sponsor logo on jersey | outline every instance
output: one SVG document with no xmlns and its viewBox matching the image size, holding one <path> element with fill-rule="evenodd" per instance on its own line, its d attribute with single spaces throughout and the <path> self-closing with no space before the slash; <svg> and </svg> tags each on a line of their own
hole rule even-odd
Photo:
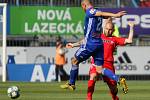
<svg viewBox="0 0 150 100">
<path fill-rule="evenodd" d="M 90 11 L 91 15 L 92 13 L 93 15 L 96 10 L 95 9 L 91 9 Z"/>
</svg>

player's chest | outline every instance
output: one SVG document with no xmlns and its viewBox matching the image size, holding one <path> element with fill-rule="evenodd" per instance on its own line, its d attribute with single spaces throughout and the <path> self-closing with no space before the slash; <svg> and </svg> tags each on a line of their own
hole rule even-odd
<svg viewBox="0 0 150 100">
<path fill-rule="evenodd" d="M 115 41 L 113 39 L 109 39 L 105 38 L 107 39 L 104 38 L 103 40 L 104 48 L 108 48 L 111 49 L 115 48 Z"/>
</svg>

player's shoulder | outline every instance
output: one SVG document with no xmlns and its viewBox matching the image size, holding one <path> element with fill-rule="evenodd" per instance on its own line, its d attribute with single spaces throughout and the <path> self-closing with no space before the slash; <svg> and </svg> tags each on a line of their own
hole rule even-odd
<svg viewBox="0 0 150 100">
<path fill-rule="evenodd" d="M 120 39 L 120 37 L 112 36 L 111 37 L 112 40 L 116 40 Z"/>
<path fill-rule="evenodd" d="M 101 11 L 101 9 L 99 8 L 95 8 L 91 7 L 87 9 L 87 12 L 90 12 L 91 14 L 95 12 L 96 11 Z"/>
<path fill-rule="evenodd" d="M 92 8 L 88 8 L 86 11 L 87 15 L 88 14 L 91 13 L 89 14 L 94 14 L 95 10 L 95 9 L 91 7 Z"/>
<path fill-rule="evenodd" d="M 114 36 L 112 38 L 114 42 L 123 41 L 126 39 L 122 37 L 118 37 Z"/>
<path fill-rule="evenodd" d="M 97 8 L 95 8 L 91 7 L 87 9 L 86 12 L 87 15 L 95 15 L 97 11 L 101 11 Z"/>
</svg>

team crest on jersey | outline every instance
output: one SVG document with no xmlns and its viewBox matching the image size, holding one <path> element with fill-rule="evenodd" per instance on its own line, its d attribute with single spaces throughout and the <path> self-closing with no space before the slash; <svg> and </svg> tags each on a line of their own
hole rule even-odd
<svg viewBox="0 0 150 100">
<path fill-rule="evenodd" d="M 96 10 L 95 9 L 91 9 L 90 11 L 91 15 L 92 13 L 93 15 Z"/>
</svg>

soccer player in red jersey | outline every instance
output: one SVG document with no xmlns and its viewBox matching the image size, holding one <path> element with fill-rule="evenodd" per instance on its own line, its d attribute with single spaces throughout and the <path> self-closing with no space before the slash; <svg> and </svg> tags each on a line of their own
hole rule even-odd
<svg viewBox="0 0 150 100">
<path fill-rule="evenodd" d="M 114 31 L 114 25 L 111 21 L 107 21 L 109 22 L 106 22 L 104 29 L 104 34 L 101 35 L 102 41 L 103 39 L 104 47 L 104 61 L 103 68 L 109 69 L 110 70 L 115 73 L 114 62 L 113 52 L 115 51 L 116 46 L 124 46 L 126 44 L 132 43 L 133 33 L 133 31 L 134 23 L 128 23 L 128 24 L 130 27 L 129 34 L 128 38 L 115 37 L 111 35 Z M 95 66 L 91 65 L 90 68 L 90 73 L 89 71 L 90 77 L 90 81 L 89 79 L 88 83 L 87 100 L 92 100 L 92 95 L 94 91 L 95 81 L 96 83 L 96 77 L 98 74 L 96 71 L 96 70 Z M 116 81 L 109 78 L 105 76 L 103 76 L 104 83 L 105 82 L 106 82 L 110 90 L 111 96 L 112 96 L 112 100 L 119 100 L 119 98 L 117 96 L 118 90 L 117 86 L 117 82 Z M 94 61 L 92 58 L 92 63 L 93 65 Z M 122 77 L 122 81 L 125 81 L 124 77 L 123 79 Z M 127 85 L 126 87 L 125 85 L 126 89 L 128 89 Z M 120 79 L 119 77 L 118 79 Z M 121 83 L 120 85 L 122 85 Z"/>
</svg>

